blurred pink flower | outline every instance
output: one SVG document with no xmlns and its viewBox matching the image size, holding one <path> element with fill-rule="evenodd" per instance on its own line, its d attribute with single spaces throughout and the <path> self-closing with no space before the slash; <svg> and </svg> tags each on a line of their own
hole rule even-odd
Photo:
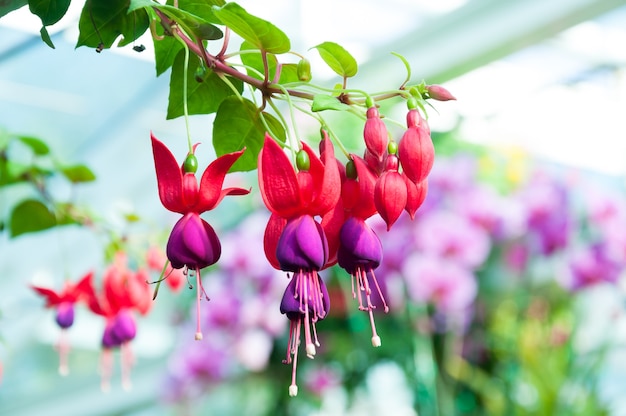
<svg viewBox="0 0 626 416">
<path fill-rule="evenodd" d="M 474 269 L 478 267 L 486 260 L 491 248 L 490 240 L 486 231 L 471 222 L 466 218 L 453 212 L 438 210 L 421 217 L 415 231 L 416 246 L 418 250 L 424 254 L 444 258 L 470 269 Z"/>
<path fill-rule="evenodd" d="M 473 302 L 477 293 L 477 283 L 474 275 L 467 269 L 456 263 L 435 256 L 415 254 L 406 260 L 403 270 L 403 275 L 405 279 L 408 293 L 410 297 L 419 302 L 433 303 L 437 310 L 445 315 L 464 313 Z"/>
</svg>

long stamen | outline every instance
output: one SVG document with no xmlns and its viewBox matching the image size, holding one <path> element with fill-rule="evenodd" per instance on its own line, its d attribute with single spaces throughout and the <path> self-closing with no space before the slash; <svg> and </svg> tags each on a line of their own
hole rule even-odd
<svg viewBox="0 0 626 416">
<path fill-rule="evenodd" d="M 373 314 L 373 310 L 369 308 L 369 314 L 370 322 L 372 330 L 372 336 L 373 334 L 371 341 L 373 346 L 376 347 L 380 347 L 381 345 L 381 340 L 377 333 L 374 320 Z"/>
<path fill-rule="evenodd" d="M 66 329 L 62 329 L 61 331 L 57 348 L 59 353 L 59 364 L 58 371 L 61 376 L 67 376 L 69 373 L 68 357 L 70 349 L 70 346 L 68 336 L 68 332 Z"/>
<path fill-rule="evenodd" d="M 100 368 L 101 376 L 101 390 L 104 392 L 110 392 L 110 380 L 112 375 L 113 359 L 112 352 L 110 348 L 105 348 L 101 354 Z"/>
<path fill-rule="evenodd" d="M 299 342 L 297 342 L 295 346 L 293 361 L 292 370 L 292 379 L 291 384 L 289 387 L 289 395 L 292 397 L 297 396 L 298 391 L 298 387 L 296 383 L 297 356 Z M 301 320 L 298 320 L 296 326 L 296 339 L 299 340 L 300 336 Z"/>
<path fill-rule="evenodd" d="M 196 297 L 197 306 L 196 309 L 197 327 L 196 329 L 195 340 L 203 340 L 203 333 L 202 335 L 200 320 L 201 322 L 201 309 L 200 305 L 202 294 L 204 290 L 201 286 L 200 274 L 200 270 L 196 268 L 196 292 L 197 290 Z"/>
<path fill-rule="evenodd" d="M 384 306 L 384 312 L 387 313 L 389 312 L 389 308 L 386 302 L 379 285 L 378 283 L 373 269 L 370 272 L 381 300 Z"/>
<path fill-rule="evenodd" d="M 120 347 L 121 359 L 121 366 L 122 388 L 126 391 L 130 391 L 132 388 L 131 375 L 130 371 L 134 362 L 134 359 L 130 345 L 128 342 L 124 342 Z"/>
<path fill-rule="evenodd" d="M 310 328 L 310 318 L 308 305 L 309 295 L 309 285 L 310 283 L 307 278 L 310 278 L 310 275 L 305 275 L 303 281 L 304 279 L 304 296 L 305 300 L 304 307 L 305 344 L 306 352 L 307 356 L 312 359 L 315 356 L 316 352 L 315 344 L 312 342 Z"/>
</svg>

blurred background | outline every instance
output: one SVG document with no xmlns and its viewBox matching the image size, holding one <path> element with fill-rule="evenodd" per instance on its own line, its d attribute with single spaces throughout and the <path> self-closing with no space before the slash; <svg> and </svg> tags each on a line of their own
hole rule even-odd
<svg viewBox="0 0 626 416">
<path fill-rule="evenodd" d="M 139 54 L 128 47 L 97 52 L 75 46 L 81 4 L 74 2 L 64 20 L 49 28 L 56 50 L 45 45 L 39 37 L 40 21 L 22 9 L 0 18 L 0 133 L 43 139 L 58 162 L 87 164 L 98 180 L 73 187 L 53 178 L 50 188 L 55 198 L 89 205 L 90 214 L 108 224 L 106 229 L 70 226 L 12 237 L 0 230 L 0 415 L 296 414 L 501 415 L 626 415 L 626 366 L 623 274 L 626 266 L 626 125 L 626 0 L 529 0 L 355 1 L 239 1 L 252 14 L 271 21 L 291 37 L 293 50 L 302 52 L 326 40 L 338 42 L 361 63 L 353 87 L 376 91 L 394 88 L 405 78 L 405 67 L 391 52 L 405 56 L 412 66 L 414 80 L 444 85 L 458 100 L 437 104 L 428 114 L 437 156 L 426 201 L 413 222 L 405 215 L 390 233 L 373 220 L 386 252 L 378 274 L 392 312 L 375 315 L 383 346 L 373 350 L 367 320 L 349 296 L 349 278 L 341 268 L 325 273 L 333 300 L 333 314 L 318 326 L 322 347 L 316 358 L 299 363 L 300 395 L 294 400 L 287 395 L 291 367 L 282 365 L 289 324 L 277 309 L 287 279 L 264 262 L 261 239 L 267 218 L 259 197 L 230 199 L 203 217 L 215 227 L 223 243 L 223 259 L 203 275 L 211 302 L 204 302 L 205 341 L 193 341 L 193 289 L 163 287 L 149 314 L 138 316 L 131 389 L 123 388 L 119 352 L 115 351 L 110 391 L 101 392 L 101 319 L 78 307 L 76 322 L 67 333 L 71 347 L 69 376 L 59 376 L 57 348 L 61 331 L 28 284 L 60 288 L 65 277 L 75 281 L 92 269 L 100 277 L 120 239 L 135 251 L 127 253 L 131 269 L 142 265 L 151 246 L 162 247 L 176 216 L 164 210 L 158 199 L 148 132 L 170 143 L 174 155 L 185 154 L 183 119 L 166 120 L 169 75 L 155 76 L 150 38 L 137 41 L 148 49 Z M 193 140 L 207 143 L 196 152 L 203 167 L 214 158 L 210 145 L 212 117 L 191 117 Z M 0 219 L 7 222 L 10 207 L 33 191 L 25 186 L 0 187 Z M 321 83 L 338 82 L 310 50 L 314 79 Z M 336 130 L 355 142 L 363 130 L 356 120 Z M 383 108 L 389 117 L 403 122 L 405 106 Z M 254 176 L 238 175 L 235 181 L 256 188 Z"/>
</svg>

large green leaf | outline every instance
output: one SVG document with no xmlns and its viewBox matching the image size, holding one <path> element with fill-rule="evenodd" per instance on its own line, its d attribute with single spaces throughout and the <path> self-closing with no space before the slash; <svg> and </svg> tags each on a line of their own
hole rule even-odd
<svg viewBox="0 0 626 416">
<path fill-rule="evenodd" d="M 1 17 L 7 14 L 12 11 L 16 10 L 28 4 L 28 0 L 0 0 L 0 17 Z"/>
<path fill-rule="evenodd" d="M 9 221 L 10 237 L 16 237 L 25 233 L 41 231 L 56 226 L 56 220 L 55 216 L 41 201 L 30 199 L 21 202 L 13 208 Z"/>
<path fill-rule="evenodd" d="M 87 0 L 82 10 L 79 22 L 79 35 L 76 47 L 84 46 L 96 48 L 110 48 L 119 36 L 122 36 L 118 46 L 124 46 L 134 41 L 148 29 L 149 25 L 149 20 L 146 11 L 142 9 L 138 9 L 128 13 L 128 0 Z"/>
<path fill-rule="evenodd" d="M 43 25 L 46 26 L 52 25 L 58 22 L 66 13 L 70 4 L 70 0 L 29 0 L 28 2 L 30 11 L 41 19 Z"/>
<path fill-rule="evenodd" d="M 285 53 L 289 51 L 291 47 L 289 38 L 279 29 L 271 23 L 248 13 L 242 7 L 235 3 L 227 3 L 225 6 L 213 8 L 215 16 L 226 26 L 257 48 L 271 53 L 278 54 Z"/>
<path fill-rule="evenodd" d="M 334 72 L 343 77 L 351 77 L 357 74 L 358 68 L 357 62 L 351 54 L 341 46 L 333 42 L 324 42 L 312 48 L 316 48 L 322 58 Z"/>
<path fill-rule="evenodd" d="M 188 35 L 192 35 L 199 39 L 213 40 L 220 39 L 223 35 L 222 31 L 218 28 L 209 22 L 217 20 L 212 13 L 211 5 L 218 4 L 213 0 L 203 2 L 195 1 L 181 1 L 178 8 L 168 4 L 164 5 L 148 0 L 131 0 L 127 11 L 132 12 L 147 8 L 156 8 L 170 19 L 174 20 Z M 202 13 L 202 16 L 197 16 L 194 12 Z"/>
<path fill-rule="evenodd" d="M 245 147 L 246 151 L 232 167 L 230 171 L 248 171 L 256 169 L 258 156 L 263 144 L 266 128 L 261 118 L 264 118 L 274 136 L 285 142 L 285 131 L 281 123 L 273 116 L 265 112 L 261 113 L 251 101 L 245 99 L 241 100 L 236 97 L 229 97 L 221 103 L 213 125 L 213 145 L 218 156 L 240 150 Z"/>
<path fill-rule="evenodd" d="M 202 82 L 198 82 L 193 78 L 199 65 L 199 60 L 196 56 L 191 55 L 188 68 L 187 77 L 187 102 L 189 114 L 208 114 L 216 112 L 220 105 L 224 99 L 235 94 L 232 90 L 216 73 L 208 68 Z M 174 61 L 170 81 L 170 89 L 167 115 L 167 119 L 172 119 L 180 116 L 184 114 L 183 108 L 183 81 L 185 55 L 184 50 L 179 52 Z M 243 83 L 237 79 L 228 78 L 240 93 L 243 91 Z"/>
<path fill-rule="evenodd" d="M 215 17 L 213 10 L 213 6 L 223 6 L 226 2 L 223 0 L 179 0 L 178 4 L 179 8 L 202 18 L 208 22 L 217 24 L 221 24 L 220 20 Z"/>
<path fill-rule="evenodd" d="M 159 76 L 172 66 L 177 55 L 183 48 L 182 44 L 172 36 L 164 36 L 163 39 L 159 40 L 153 37 L 153 41 L 155 50 L 155 59 L 156 75 Z M 163 35 L 163 29 L 161 26 L 157 26 L 157 32 L 159 35 Z"/>
</svg>

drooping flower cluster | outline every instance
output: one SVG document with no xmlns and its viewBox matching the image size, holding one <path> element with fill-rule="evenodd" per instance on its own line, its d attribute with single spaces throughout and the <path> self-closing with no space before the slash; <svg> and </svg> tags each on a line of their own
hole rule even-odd
<svg viewBox="0 0 626 416">
<path fill-rule="evenodd" d="M 41 286 L 31 285 L 34 290 L 45 299 L 47 308 L 56 308 L 55 321 L 62 331 L 58 347 L 60 359 L 59 364 L 59 374 L 66 375 L 69 371 L 68 356 L 70 348 L 66 331 L 73 325 L 75 318 L 75 308 L 78 303 L 83 303 L 93 313 L 104 318 L 105 323 L 101 340 L 102 352 L 101 364 L 102 390 L 109 390 L 113 364 L 113 350 L 119 348 L 122 355 L 122 384 L 125 389 L 130 388 L 130 368 L 133 362 L 133 358 L 129 343 L 135 338 L 137 331 L 135 319 L 135 312 L 145 315 L 149 312 L 152 304 L 152 294 L 147 282 L 149 276 L 147 269 L 132 270 L 128 268 L 126 254 L 119 252 L 103 274 L 101 288 L 97 289 L 93 282 L 94 272 L 86 273 L 76 284 L 66 282 L 64 288 L 59 292 Z"/>
<path fill-rule="evenodd" d="M 329 294 L 318 271 L 337 263 L 352 276 L 352 296 L 358 300 L 359 309 L 368 312 L 371 325 L 373 347 L 382 345 L 374 321 L 375 297 L 380 299 L 385 312 L 389 310 L 374 271 L 382 262 L 383 250 L 379 237 L 365 221 L 378 212 L 390 229 L 405 209 L 412 218 L 425 199 L 427 188 L 427 177 L 434 163 L 434 148 L 427 123 L 411 103 L 407 118 L 407 128 L 398 145 L 389 141 L 387 130 L 375 106 L 369 107 L 363 133 L 366 150 L 363 158 L 351 154 L 346 167 L 335 157 L 333 145 L 324 130 L 319 158 L 305 142 L 296 154 L 296 170 L 292 165 L 286 152 L 268 135 L 259 156 L 259 184 L 265 205 L 273 213 L 266 227 L 264 243 L 266 256 L 274 267 L 293 274 L 281 302 L 281 312 L 286 314 L 291 323 L 286 363 L 293 363 L 292 378 L 289 393 L 293 396 L 297 394 L 296 375 L 297 355 L 302 329 L 304 333 L 306 356 L 313 358 L 319 345 L 315 323 L 325 318 L 330 308 Z"/>
</svg>

